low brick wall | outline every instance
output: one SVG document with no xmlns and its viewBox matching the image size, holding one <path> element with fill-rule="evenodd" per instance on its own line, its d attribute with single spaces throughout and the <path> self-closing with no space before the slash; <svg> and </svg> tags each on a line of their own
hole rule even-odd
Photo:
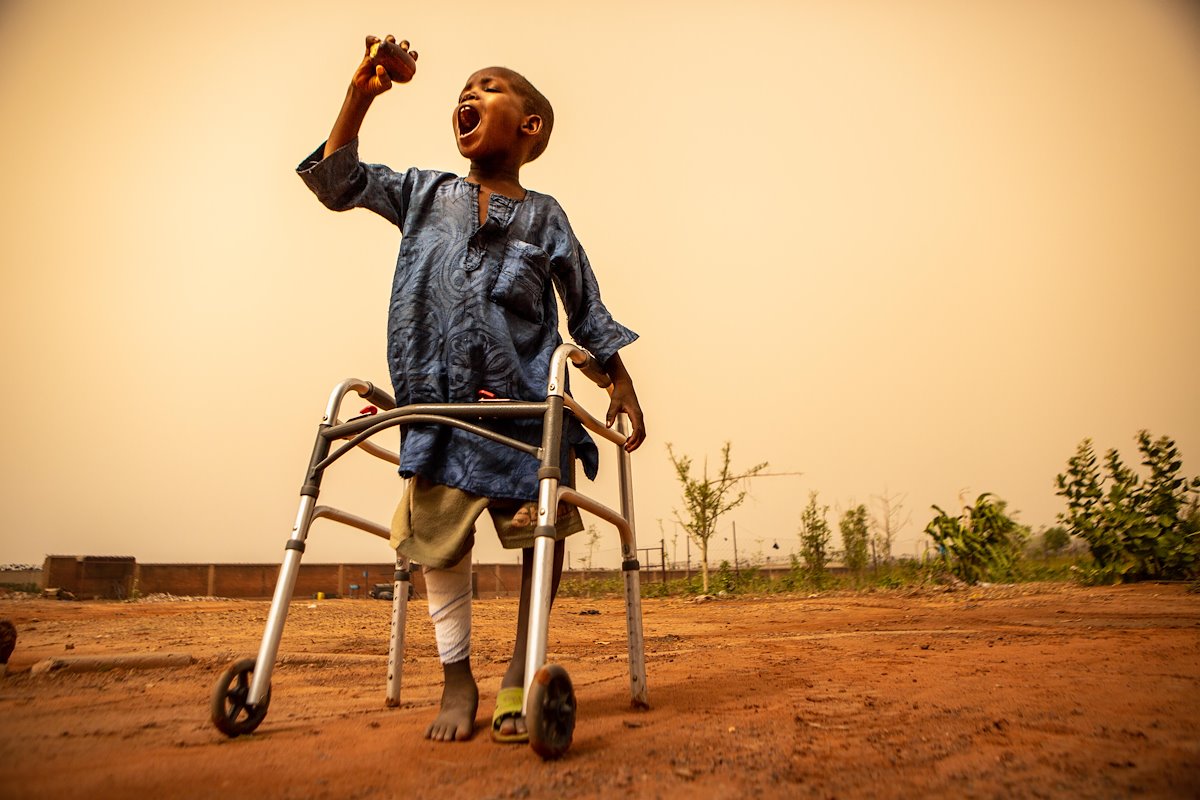
<svg viewBox="0 0 1200 800">
<path fill-rule="evenodd" d="M 27 569 L 0 569 L 0 587 L 19 587 L 23 589 L 35 587 L 39 590 L 44 587 L 42 570 L 35 568 Z"/>
<path fill-rule="evenodd" d="M 162 594 L 257 599 L 273 597 L 280 564 L 140 564 L 130 557 L 49 556 L 43 566 L 43 586 L 66 589 L 81 599 L 101 598 L 124 599 L 136 595 Z M 295 598 L 314 597 L 320 591 L 328 597 L 365 598 L 373 584 L 393 583 L 394 563 L 301 564 L 293 594 Z M 521 570 L 520 564 L 476 564 L 473 569 L 476 596 L 480 598 L 514 597 L 519 594 Z M 619 570 L 574 570 L 563 573 L 563 581 L 620 578 Z M 642 569 L 642 584 L 662 581 L 665 574 L 658 569 Z M 788 571 L 788 567 L 758 567 L 759 574 L 775 580 Z M 425 590 L 423 578 L 418 568 L 412 572 L 412 582 L 417 595 L 424 597 Z M 686 576 L 685 570 L 666 570 L 665 578 L 672 581 Z"/>
<path fill-rule="evenodd" d="M 140 595 L 160 593 L 190 596 L 210 596 L 240 598 L 270 598 L 274 593 L 280 569 L 280 564 L 137 564 L 135 586 Z M 315 596 L 319 591 L 329 597 L 365 597 L 373 584 L 393 582 L 394 564 L 307 564 L 301 563 L 293 593 L 295 597 Z"/>
<path fill-rule="evenodd" d="M 65 589 L 80 599 L 128 599 L 132 594 L 136 560 L 132 557 L 90 556 L 47 556 L 43 566 L 43 587 Z"/>
</svg>

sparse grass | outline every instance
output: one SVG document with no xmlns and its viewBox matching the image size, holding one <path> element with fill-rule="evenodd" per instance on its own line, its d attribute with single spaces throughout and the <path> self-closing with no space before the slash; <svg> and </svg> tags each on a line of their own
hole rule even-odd
<svg viewBox="0 0 1200 800">
<path fill-rule="evenodd" d="M 609 575 L 603 576 L 591 576 L 579 578 L 572 577 L 570 573 L 565 573 L 559 587 L 558 596 L 563 597 L 596 598 L 623 594 L 623 580 L 619 571 L 615 571 Z"/>
<path fill-rule="evenodd" d="M 871 591 L 922 588 L 959 583 L 937 560 L 899 559 L 890 563 L 868 568 L 858 574 L 825 572 L 815 575 L 806 570 L 802 563 L 795 559 L 788 571 L 768 573 L 756 567 L 744 567 L 736 570 L 726 561 L 710 572 L 709 593 L 721 595 L 752 595 L 810 593 L 834 591 Z M 1112 583 L 1111 576 L 1100 575 L 1085 557 L 1064 555 L 1047 558 L 1026 558 L 1018 563 L 1013 582 L 1076 582 L 1086 584 Z M 584 577 L 572 577 L 571 573 L 565 573 L 559 592 L 560 596 L 594 598 L 621 595 L 625 588 L 620 572 L 608 573 L 591 573 Z M 657 572 L 644 571 L 641 577 L 641 593 L 643 597 L 695 597 L 703 594 L 701 575 L 697 573 L 688 578 L 673 578 L 664 583 Z"/>
</svg>

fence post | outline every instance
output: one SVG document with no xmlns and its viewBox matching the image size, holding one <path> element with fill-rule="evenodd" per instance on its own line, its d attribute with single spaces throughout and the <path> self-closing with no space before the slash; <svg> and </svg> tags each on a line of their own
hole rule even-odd
<svg viewBox="0 0 1200 800">
<path fill-rule="evenodd" d="M 735 575 L 740 579 L 740 574 L 738 562 L 737 544 L 736 535 L 736 522 L 732 522 L 732 533 L 733 547 L 735 559 L 734 568 L 735 566 Z"/>
</svg>

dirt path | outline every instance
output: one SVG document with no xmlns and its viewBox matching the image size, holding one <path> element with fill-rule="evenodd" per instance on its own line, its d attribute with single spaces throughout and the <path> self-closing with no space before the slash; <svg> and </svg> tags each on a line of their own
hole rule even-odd
<svg viewBox="0 0 1200 800">
<path fill-rule="evenodd" d="M 466 745 L 435 745 L 420 738 L 439 697 L 440 676 L 428 623 L 420 613 L 411 615 L 402 708 L 383 705 L 389 603 L 368 601 L 296 602 L 289 615 L 269 715 L 255 735 L 227 740 L 206 721 L 210 687 L 230 660 L 255 652 L 267 611 L 267 602 L 214 600 L 120 603 L 0 599 L 0 615 L 16 622 L 20 638 L 0 691 L 0 796 L 19 798 L 194 797 L 376 798 L 801 797 L 1200 797 L 1200 595 L 1167 585 L 1103 588 L 1038 585 L 953 591 L 720 600 L 701 604 L 680 600 L 647 600 L 644 609 L 651 711 L 630 710 L 622 600 L 568 598 L 555 605 L 549 659 L 567 666 L 580 702 L 574 745 L 559 762 L 542 762 L 525 747 L 494 745 L 485 728 L 507 655 L 515 601 L 483 601 L 476 605 L 475 669 L 482 692 L 478 734 Z M 183 668 L 32 674 L 32 664 L 55 655 L 187 653 L 197 661 Z"/>
</svg>

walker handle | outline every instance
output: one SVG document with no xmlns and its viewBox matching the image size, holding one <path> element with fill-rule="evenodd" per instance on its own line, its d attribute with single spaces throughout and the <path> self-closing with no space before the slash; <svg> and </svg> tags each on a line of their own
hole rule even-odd
<svg viewBox="0 0 1200 800">
<path fill-rule="evenodd" d="M 358 391 L 359 396 L 376 406 L 383 411 L 388 411 L 393 410 L 396 406 L 394 399 L 385 391 L 377 387 L 371 382 L 364 381 L 367 387 L 365 391 Z"/>
<path fill-rule="evenodd" d="M 572 363 L 588 378 L 601 388 L 608 388 L 612 382 L 610 377 L 592 355 L 581 350 L 576 350 L 569 355 Z"/>
</svg>

